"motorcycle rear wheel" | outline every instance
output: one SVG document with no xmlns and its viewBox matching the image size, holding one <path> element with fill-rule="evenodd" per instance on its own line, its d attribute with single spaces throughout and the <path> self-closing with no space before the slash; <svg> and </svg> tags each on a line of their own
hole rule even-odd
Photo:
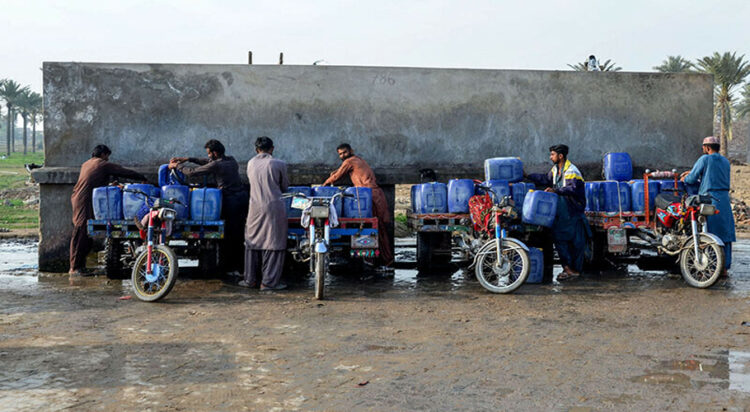
<svg viewBox="0 0 750 412">
<path fill-rule="evenodd" d="M 684 279 L 690 286 L 698 288 L 707 288 L 711 286 L 716 282 L 723 271 L 725 263 L 724 249 L 717 242 L 703 240 L 699 244 L 699 255 L 703 256 L 706 260 L 704 265 L 699 264 L 696 259 L 694 248 L 692 242 L 680 254 L 680 265 L 681 273 Z"/>
</svg>

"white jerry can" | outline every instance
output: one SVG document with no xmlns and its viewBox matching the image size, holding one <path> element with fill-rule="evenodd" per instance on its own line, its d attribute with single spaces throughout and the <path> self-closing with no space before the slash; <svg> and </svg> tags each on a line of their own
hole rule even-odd
<svg viewBox="0 0 750 412">
<path fill-rule="evenodd" d="M 608 252 L 613 253 L 623 253 L 627 251 L 627 239 L 626 230 L 619 228 L 611 227 L 607 231 Z"/>
</svg>

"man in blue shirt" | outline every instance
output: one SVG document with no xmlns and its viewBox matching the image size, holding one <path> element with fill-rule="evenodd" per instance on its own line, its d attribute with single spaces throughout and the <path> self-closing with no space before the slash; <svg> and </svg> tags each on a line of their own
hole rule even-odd
<svg viewBox="0 0 750 412">
<path fill-rule="evenodd" d="M 709 195 L 713 197 L 712 202 L 720 212 L 718 214 L 707 217 L 707 230 L 721 239 L 725 245 L 725 265 L 724 276 L 731 265 L 731 258 L 732 242 L 736 241 L 735 232 L 735 224 L 729 195 L 730 183 L 730 162 L 725 157 L 718 153 L 720 148 L 719 140 L 713 136 L 708 136 L 703 141 L 702 149 L 704 154 L 697 160 L 691 171 L 682 172 L 681 180 L 690 185 L 700 184 L 698 194 L 703 195 Z"/>
<path fill-rule="evenodd" d="M 550 160 L 553 164 L 552 170 L 545 174 L 531 174 L 525 176 L 539 186 L 548 186 L 544 191 L 556 193 L 559 197 L 557 212 L 553 228 L 554 242 L 564 272 L 558 276 L 557 280 L 565 280 L 579 276 L 583 266 L 585 252 L 587 244 L 587 239 L 592 236 L 584 212 L 586 203 L 584 179 L 579 169 L 568 160 L 569 147 L 561 144 L 550 147 Z"/>
</svg>

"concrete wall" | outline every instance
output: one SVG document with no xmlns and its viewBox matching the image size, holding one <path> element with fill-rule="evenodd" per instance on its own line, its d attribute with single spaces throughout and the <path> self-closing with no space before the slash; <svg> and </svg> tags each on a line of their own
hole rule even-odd
<svg viewBox="0 0 750 412">
<path fill-rule="evenodd" d="M 77 169 L 95 144 L 106 143 L 113 151 L 112 161 L 150 171 L 173 155 L 201 155 L 204 141 L 218 137 L 241 163 L 253 156 L 253 140 L 260 135 L 272 136 L 276 144 L 276 156 L 290 163 L 294 183 L 320 182 L 338 163 L 334 146 L 346 140 L 374 167 L 381 184 L 417 182 L 419 167 L 434 167 L 443 181 L 453 177 L 481 177 L 483 158 L 498 156 L 520 156 L 531 172 L 547 169 L 547 147 L 558 142 L 571 145 L 571 158 L 591 180 L 604 152 L 628 151 L 638 167 L 689 167 L 699 154 L 699 139 L 711 133 L 712 109 L 712 77 L 695 74 L 611 73 L 370 67 L 44 63 L 44 76 L 46 168 L 34 174 L 37 180 L 56 189 L 42 189 L 40 267 L 51 268 L 51 262 L 66 255 L 69 210 L 62 207 L 77 175 Z"/>
</svg>

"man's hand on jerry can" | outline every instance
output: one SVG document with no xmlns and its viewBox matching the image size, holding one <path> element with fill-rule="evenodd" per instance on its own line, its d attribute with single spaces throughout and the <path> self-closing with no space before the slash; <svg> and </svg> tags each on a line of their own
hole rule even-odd
<svg viewBox="0 0 750 412">
<path fill-rule="evenodd" d="M 176 169 L 177 167 L 180 163 L 174 159 L 172 160 L 171 160 L 168 166 L 169 169 Z"/>
<path fill-rule="evenodd" d="M 552 188 L 547 188 L 543 191 L 547 192 L 554 193 L 554 189 Z"/>
</svg>

